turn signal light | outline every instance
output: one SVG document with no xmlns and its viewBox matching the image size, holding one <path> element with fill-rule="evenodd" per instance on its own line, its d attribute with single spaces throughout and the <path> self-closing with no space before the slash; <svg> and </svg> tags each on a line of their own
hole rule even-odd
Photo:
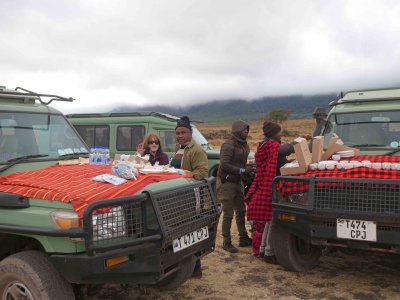
<svg viewBox="0 0 400 300">
<path fill-rule="evenodd" d="M 62 210 L 58 210 L 50 213 L 51 216 L 54 222 L 57 226 L 58 228 L 66 230 L 67 229 L 75 228 L 79 228 L 81 227 L 81 223 L 79 217 L 76 212 L 72 211 Z"/>
<path fill-rule="evenodd" d="M 284 213 L 283 213 L 279 215 L 279 219 L 283 221 L 287 221 L 296 222 L 296 217 L 293 215 L 288 214 Z"/>
<path fill-rule="evenodd" d="M 108 258 L 110 259 L 105 259 L 105 266 L 108 268 L 113 267 L 113 266 L 121 264 L 129 260 L 129 257 L 127 256 L 117 256 L 119 257 Z"/>
</svg>

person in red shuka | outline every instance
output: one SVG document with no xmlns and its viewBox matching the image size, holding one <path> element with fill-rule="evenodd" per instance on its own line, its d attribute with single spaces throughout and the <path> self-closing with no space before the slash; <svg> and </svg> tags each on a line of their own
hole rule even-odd
<svg viewBox="0 0 400 300">
<path fill-rule="evenodd" d="M 275 176 L 279 174 L 279 168 L 287 162 L 286 156 L 294 152 L 293 143 L 289 144 L 281 144 L 281 137 L 282 135 L 281 128 L 278 124 L 271 122 L 265 122 L 263 126 L 263 130 L 265 138 L 258 146 L 255 156 L 256 164 L 256 174 L 252 184 L 246 196 L 245 200 L 248 205 L 247 210 L 247 219 L 253 221 L 254 230 L 252 238 L 252 242 L 253 254 L 264 258 L 267 262 L 276 263 L 274 253 L 271 244 L 271 229 L 273 212 L 272 201 L 272 182 Z M 262 248 L 260 254 L 260 245 Z"/>
</svg>

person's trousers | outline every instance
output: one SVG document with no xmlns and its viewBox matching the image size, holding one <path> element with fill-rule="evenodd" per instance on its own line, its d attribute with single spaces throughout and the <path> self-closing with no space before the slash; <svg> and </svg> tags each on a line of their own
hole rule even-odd
<svg viewBox="0 0 400 300">
<path fill-rule="evenodd" d="M 254 221 L 254 232 L 252 236 L 252 242 L 253 254 L 258 257 L 261 253 L 265 256 L 273 256 L 274 253 L 271 240 L 272 236 L 272 221 Z"/>
<path fill-rule="evenodd" d="M 246 208 L 244 198 L 244 187 L 241 181 L 237 183 L 229 182 L 223 183 L 219 186 L 217 196 L 218 201 L 222 204 L 223 219 L 222 220 L 222 234 L 224 243 L 231 243 L 231 226 L 234 215 L 235 215 L 236 223 L 238 230 L 239 234 L 239 238 L 247 238 L 248 236 L 245 224 Z"/>
</svg>

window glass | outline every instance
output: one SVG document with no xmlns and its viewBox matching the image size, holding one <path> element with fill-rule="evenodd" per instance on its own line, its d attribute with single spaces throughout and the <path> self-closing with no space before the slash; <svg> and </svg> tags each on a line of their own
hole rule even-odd
<svg viewBox="0 0 400 300">
<path fill-rule="evenodd" d="M 109 126 L 101 125 L 76 125 L 73 127 L 75 127 L 79 134 L 85 142 L 90 148 L 97 147 L 109 147 L 109 130 L 110 132 Z"/>
<path fill-rule="evenodd" d="M 349 114 L 337 114 L 331 115 L 327 123 L 324 134 L 325 138 L 325 143 L 326 145 L 333 134 L 337 134 L 347 146 L 366 147 L 370 146 L 381 147 L 399 147 L 396 145 L 400 145 L 400 115 L 398 111 L 381 111 L 379 112 L 356 112 Z"/>
<path fill-rule="evenodd" d="M 176 136 L 175 131 L 171 130 L 167 131 L 159 131 L 160 141 L 161 139 L 161 145 L 164 152 L 173 152 L 175 151 L 176 141 Z"/>
<path fill-rule="evenodd" d="M 47 158 L 59 158 L 60 155 L 69 154 L 79 154 L 88 152 L 86 147 L 71 126 L 62 115 L 43 114 L 8 112 L 0 112 L 0 162 L 4 162 L 12 158 L 29 155 L 47 155 Z"/>
<path fill-rule="evenodd" d="M 117 150 L 126 151 L 135 151 L 138 144 L 143 142 L 144 137 L 145 133 L 145 129 L 144 126 L 119 126 L 117 130 Z"/>
</svg>

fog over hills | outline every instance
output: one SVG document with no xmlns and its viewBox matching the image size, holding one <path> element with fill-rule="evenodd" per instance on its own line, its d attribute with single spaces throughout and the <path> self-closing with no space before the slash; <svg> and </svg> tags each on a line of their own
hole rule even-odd
<svg viewBox="0 0 400 300">
<path fill-rule="evenodd" d="M 252 120 L 261 118 L 270 111 L 277 109 L 284 109 L 290 111 L 292 118 L 297 118 L 310 117 L 315 107 L 323 107 L 328 110 L 328 104 L 337 96 L 332 93 L 330 94 L 324 94 L 308 96 L 302 95 L 297 95 L 277 97 L 265 97 L 248 101 L 240 99 L 234 99 L 219 101 L 213 101 L 201 104 L 175 107 L 169 106 L 147 106 L 143 107 L 133 106 L 123 106 L 113 109 L 112 112 L 156 111 L 170 114 L 178 116 L 188 115 L 192 120 L 214 122 L 232 120 L 240 118 L 246 120 Z"/>
</svg>

